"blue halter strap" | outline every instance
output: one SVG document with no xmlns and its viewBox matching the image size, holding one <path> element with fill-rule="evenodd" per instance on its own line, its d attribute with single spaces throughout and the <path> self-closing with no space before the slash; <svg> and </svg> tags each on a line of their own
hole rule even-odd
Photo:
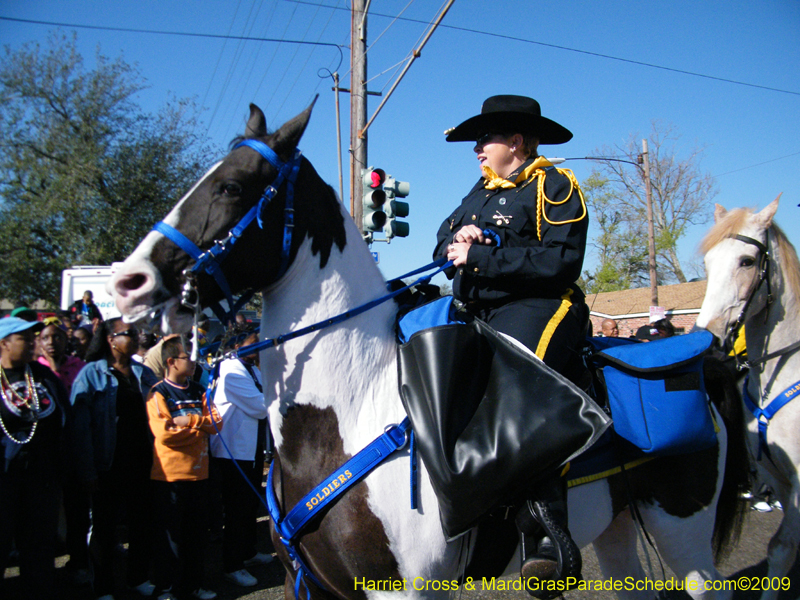
<svg viewBox="0 0 800 600">
<path fill-rule="evenodd" d="M 253 149 L 279 171 L 276 179 L 266 187 L 260 199 L 229 233 L 227 238 L 217 242 L 208 250 L 204 252 L 176 228 L 162 221 L 153 226 L 153 230 L 165 236 L 193 258 L 196 262 L 191 268 L 184 272 L 188 279 L 202 271 L 212 276 L 223 293 L 230 309 L 225 313 L 217 302 L 209 305 L 221 322 L 231 322 L 238 311 L 252 297 L 254 290 L 246 291 L 236 302 L 221 267 L 222 262 L 249 225 L 255 220 L 260 228 L 264 227 L 262 215 L 265 209 L 275 196 L 283 183 L 287 183 L 286 197 L 284 207 L 284 228 L 281 261 L 276 279 L 281 278 L 288 268 L 294 224 L 294 197 L 295 185 L 301 162 L 301 154 L 298 149 L 290 161 L 284 163 L 271 148 L 259 140 L 247 139 L 237 144 L 234 149 L 244 146 Z"/>
</svg>

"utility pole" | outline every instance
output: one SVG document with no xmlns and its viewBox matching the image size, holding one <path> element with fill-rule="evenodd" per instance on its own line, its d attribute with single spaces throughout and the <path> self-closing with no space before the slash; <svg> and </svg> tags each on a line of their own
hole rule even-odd
<svg viewBox="0 0 800 600">
<path fill-rule="evenodd" d="M 351 81 L 350 100 L 351 114 L 350 143 L 350 211 L 359 230 L 363 233 L 362 186 L 361 169 L 367 167 L 367 132 L 362 132 L 367 120 L 367 93 L 366 86 L 367 72 L 366 49 L 367 24 L 365 0 L 351 0 Z"/>
<path fill-rule="evenodd" d="M 656 271 L 654 226 L 652 198 L 650 172 L 648 148 L 647 139 L 642 139 L 643 155 L 643 167 L 645 179 L 647 206 L 648 234 L 649 273 L 651 293 L 651 306 L 658 307 L 657 271 Z"/>
</svg>

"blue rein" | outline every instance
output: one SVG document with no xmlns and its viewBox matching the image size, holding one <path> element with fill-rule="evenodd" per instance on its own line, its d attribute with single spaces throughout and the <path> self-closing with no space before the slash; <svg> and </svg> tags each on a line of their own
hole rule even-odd
<svg viewBox="0 0 800 600">
<path fill-rule="evenodd" d="M 234 150 L 243 146 L 253 149 L 279 171 L 276 179 L 266 187 L 260 199 L 229 233 L 225 240 L 215 242 L 214 246 L 205 252 L 174 227 L 162 221 L 153 226 L 153 230 L 165 236 L 195 260 L 195 264 L 185 273 L 187 278 L 198 273 L 202 270 L 213 277 L 222 291 L 228 304 L 228 312 L 223 311 L 219 303 L 212 303 L 210 307 L 222 323 L 229 323 L 233 321 L 236 314 L 253 295 L 254 289 L 244 293 L 235 301 L 229 285 L 221 268 L 222 262 L 249 225 L 255 220 L 260 228 L 264 227 L 262 216 L 266 207 L 272 200 L 283 183 L 288 183 L 284 208 L 284 228 L 281 261 L 276 279 L 281 278 L 288 268 L 294 224 L 294 197 L 295 185 L 301 162 L 301 154 L 298 149 L 290 161 L 284 163 L 266 143 L 257 140 L 247 139 L 234 146 Z"/>
</svg>

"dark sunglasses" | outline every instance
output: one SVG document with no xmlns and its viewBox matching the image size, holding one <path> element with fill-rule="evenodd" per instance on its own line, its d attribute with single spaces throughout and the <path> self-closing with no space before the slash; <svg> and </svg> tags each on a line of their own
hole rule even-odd
<svg viewBox="0 0 800 600">
<path fill-rule="evenodd" d="M 121 336 L 127 336 L 135 339 L 138 335 L 137 329 L 131 328 L 124 331 L 116 332 L 110 335 L 114 338 Z"/>
<path fill-rule="evenodd" d="M 504 134 L 496 132 L 490 132 L 479 135 L 476 139 L 476 146 L 483 146 L 491 141 L 495 137 L 499 136 Z"/>
</svg>

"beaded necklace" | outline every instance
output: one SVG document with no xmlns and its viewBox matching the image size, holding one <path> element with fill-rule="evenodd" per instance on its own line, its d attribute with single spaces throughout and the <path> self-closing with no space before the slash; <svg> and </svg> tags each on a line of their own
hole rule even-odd
<svg viewBox="0 0 800 600">
<path fill-rule="evenodd" d="M 20 396 L 12 387 L 1 365 L 0 368 L 0 394 L 4 402 L 9 406 L 24 406 L 33 411 L 35 416 L 40 408 L 39 399 L 29 365 L 26 364 L 24 374 L 27 391 L 27 398 Z M 20 445 L 28 444 L 33 437 L 38 424 L 38 418 L 34 420 L 31 430 L 25 440 L 18 440 L 9 432 L 0 415 L 0 428 L 7 437 L 13 442 Z"/>
</svg>

